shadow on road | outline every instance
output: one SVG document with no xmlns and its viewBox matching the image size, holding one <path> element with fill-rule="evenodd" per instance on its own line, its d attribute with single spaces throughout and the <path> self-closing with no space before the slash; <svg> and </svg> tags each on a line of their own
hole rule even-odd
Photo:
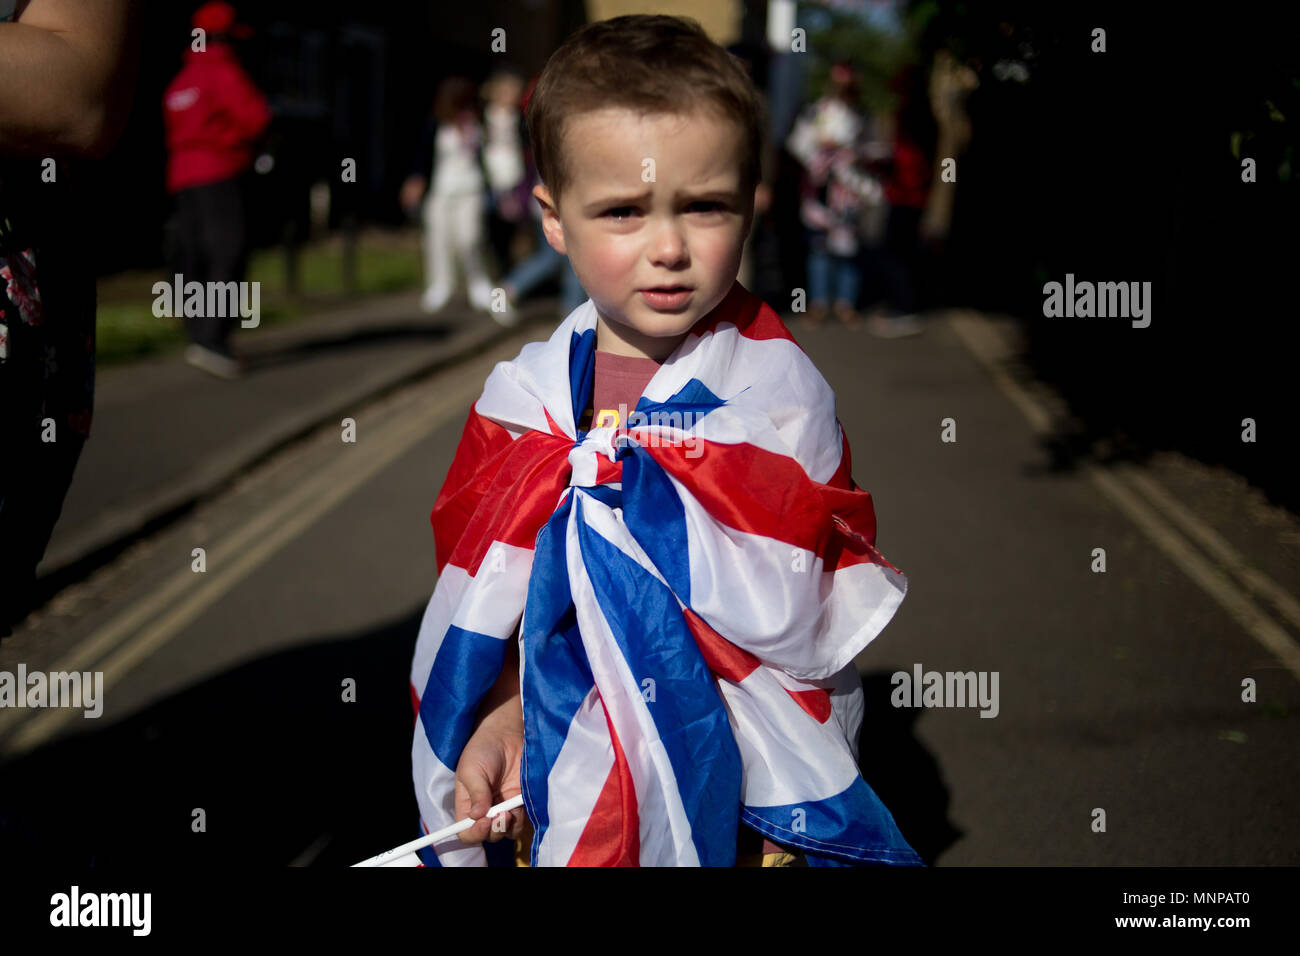
<svg viewBox="0 0 1300 956">
<path fill-rule="evenodd" d="M 78 866 L 117 867 L 166 864 L 281 867 L 294 862 L 343 867 L 418 836 L 418 812 L 410 781 L 411 705 L 407 678 L 422 609 L 358 638 L 324 641 L 283 651 L 238 667 L 101 730 L 93 729 L 0 766 L 0 858 Z M 960 835 L 947 822 L 948 796 L 936 763 L 911 733 L 918 712 L 889 706 L 889 674 L 875 672 L 863 679 L 867 703 L 861 749 L 863 774 L 888 807 L 911 844 L 929 864 Z M 192 831 L 195 809 L 204 810 L 207 832 Z M 343 681 L 356 680 L 355 702 L 343 701 Z M 505 842 L 491 848 L 496 862 Z"/>
<path fill-rule="evenodd" d="M 288 865 L 324 834 L 332 835 L 315 862 L 346 865 L 418 836 L 418 813 L 410 780 L 411 708 L 407 677 L 422 610 L 356 639 L 327 641 L 278 653 L 239 667 L 171 697 L 101 731 L 91 731 L 0 766 L 0 856 L 10 860 L 38 858 L 63 865 L 118 866 L 180 862 L 192 865 L 275 867 Z M 356 680 L 356 702 L 343 702 L 344 679 Z M 206 813 L 206 832 L 191 831 L 194 809 Z"/>
<path fill-rule="evenodd" d="M 891 813 L 903 835 L 928 866 L 933 865 L 938 856 L 964 834 L 952 826 L 948 819 L 949 795 L 938 763 L 915 736 L 915 724 L 923 709 L 910 707 L 896 708 L 889 702 L 894 689 L 891 681 L 892 671 L 872 671 L 862 677 L 865 706 L 862 730 L 859 739 L 859 763 L 863 776 Z"/>
</svg>

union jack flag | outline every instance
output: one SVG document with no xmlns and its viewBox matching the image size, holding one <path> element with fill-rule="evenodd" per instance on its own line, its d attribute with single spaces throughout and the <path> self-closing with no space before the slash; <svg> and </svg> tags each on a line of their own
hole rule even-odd
<svg viewBox="0 0 1300 956">
<path fill-rule="evenodd" d="M 649 382 L 623 435 L 611 428 L 577 429 L 592 392 L 597 313 L 590 300 L 569 315 L 547 341 L 527 344 L 513 361 L 497 363 L 472 410 L 431 516 L 439 578 L 424 614 L 410 673 L 414 709 L 413 778 L 425 834 L 454 822 L 454 774 L 481 699 L 500 676 L 509 639 L 519 640 L 525 742 L 520 781 L 532 827 L 531 865 L 734 865 L 740 824 L 803 852 L 810 865 L 923 865 L 857 767 L 857 745 L 864 700 L 853 658 L 888 624 L 906 593 L 907 579 L 876 550 L 872 497 L 852 482 L 849 450 L 828 385 L 773 310 L 737 282 L 717 308 L 695 326 Z M 485 865 L 483 849 L 454 840 L 420 852 L 424 865 Z"/>
</svg>

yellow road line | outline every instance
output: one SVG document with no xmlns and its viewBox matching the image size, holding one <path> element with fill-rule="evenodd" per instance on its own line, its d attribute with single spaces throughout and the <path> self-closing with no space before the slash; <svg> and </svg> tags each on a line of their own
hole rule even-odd
<svg viewBox="0 0 1300 956">
<path fill-rule="evenodd" d="M 1175 523 L 1241 580 L 1246 589 L 1269 599 L 1294 623 L 1300 623 L 1300 609 L 1287 593 L 1264 574 L 1246 563 L 1243 557 L 1166 492 L 1154 479 L 1126 466 L 1108 470 L 1081 459 L 1081 467 L 1101 493 L 1135 524 L 1164 554 L 1300 680 L 1300 644 L 1251 599 L 1232 578 L 1209 561 L 1173 527 Z M 955 312 L 948 315 L 949 325 L 1002 391 L 1023 414 L 1037 434 L 1051 434 L 1051 416 L 1038 401 L 1002 368 L 1001 361 L 1009 351 L 995 330 L 978 317 Z M 1140 495 L 1144 492 L 1173 523 L 1166 522 Z"/>
</svg>

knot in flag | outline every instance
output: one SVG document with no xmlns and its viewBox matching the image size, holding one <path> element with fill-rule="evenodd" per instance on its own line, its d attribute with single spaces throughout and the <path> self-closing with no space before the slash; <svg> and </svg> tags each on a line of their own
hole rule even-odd
<svg viewBox="0 0 1300 956">
<path fill-rule="evenodd" d="M 582 439 L 575 442 L 567 458 L 572 471 L 569 482 L 570 486 L 583 487 L 591 487 L 601 483 L 598 479 L 599 463 L 598 459 L 602 457 L 612 464 L 617 462 L 619 450 L 616 446 L 616 441 L 619 437 L 616 429 L 609 427 L 602 427 L 588 431 Z"/>
</svg>

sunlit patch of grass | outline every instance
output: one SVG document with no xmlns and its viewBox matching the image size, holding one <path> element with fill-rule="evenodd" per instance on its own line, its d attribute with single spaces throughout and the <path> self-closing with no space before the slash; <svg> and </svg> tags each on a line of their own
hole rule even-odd
<svg viewBox="0 0 1300 956">
<path fill-rule="evenodd" d="M 368 232 L 359 238 L 356 256 L 356 289 L 351 295 L 344 290 L 342 241 L 339 235 L 301 248 L 298 259 L 299 293 L 295 297 L 288 292 L 285 252 L 280 248 L 255 250 L 249 258 L 246 280 L 259 282 L 259 329 L 300 319 L 325 308 L 339 308 L 356 299 L 418 289 L 423 277 L 418 233 L 408 231 L 396 233 Z M 96 322 L 96 361 L 103 366 L 176 350 L 187 342 L 182 318 L 153 315 L 153 283 L 173 279 L 162 270 L 149 270 L 102 277 L 98 284 L 99 299 Z M 238 335 L 256 335 L 257 329 L 240 330 Z"/>
</svg>

